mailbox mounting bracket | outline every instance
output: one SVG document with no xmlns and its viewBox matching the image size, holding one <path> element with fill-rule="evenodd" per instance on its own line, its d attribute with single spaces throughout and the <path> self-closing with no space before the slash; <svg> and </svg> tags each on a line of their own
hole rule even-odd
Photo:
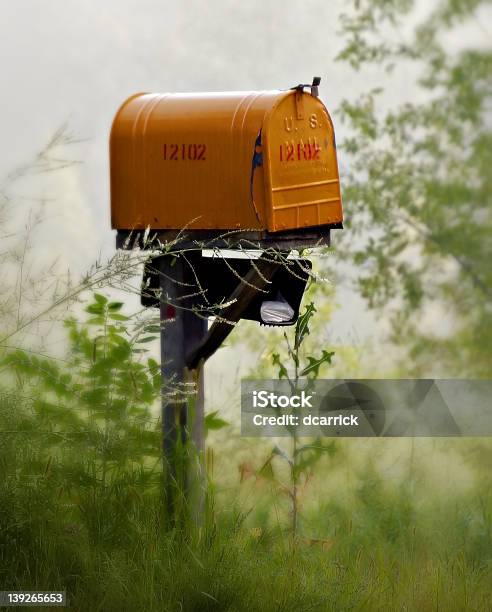
<svg viewBox="0 0 492 612">
<path fill-rule="evenodd" d="M 310 248 L 330 246 L 330 229 L 343 229 L 343 223 L 338 223 L 327 226 L 282 232 L 272 232 L 253 230 L 196 230 L 150 229 L 147 237 L 144 241 L 145 230 L 141 229 L 129 230 L 117 230 L 116 241 L 116 248 L 130 250 L 137 248 L 153 250 L 171 242 L 184 248 L 197 247 L 204 249 L 210 248 L 258 250 L 268 248 L 276 248 L 284 251 L 297 250 L 301 248 Z"/>
<path fill-rule="evenodd" d="M 198 344 L 185 355 L 185 362 L 188 368 L 193 369 L 210 357 L 220 346 L 234 328 L 234 324 L 239 321 L 243 312 L 257 295 L 261 291 L 265 288 L 282 265 L 282 261 L 274 258 L 264 259 L 259 258 L 244 278 L 244 282 L 240 282 L 227 301 L 231 303 L 214 322 L 211 327 Z"/>
</svg>

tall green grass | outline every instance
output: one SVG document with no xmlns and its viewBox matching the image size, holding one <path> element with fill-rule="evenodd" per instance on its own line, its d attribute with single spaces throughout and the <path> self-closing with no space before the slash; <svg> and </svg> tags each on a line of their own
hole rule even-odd
<svg viewBox="0 0 492 612">
<path fill-rule="evenodd" d="M 79 457 L 68 449 L 56 459 L 49 455 L 31 407 L 14 395 L 3 395 L 0 414 L 2 431 L 0 446 L 0 586 L 5 589 L 66 589 L 72 610 L 345 610 L 491 610 L 492 548 L 490 521 L 492 506 L 491 494 L 477 486 L 473 491 L 421 505 L 405 484 L 390 487 L 371 468 L 361 477 L 352 499 L 344 503 L 329 495 L 304 509 L 301 530 L 319 537 L 291 539 L 288 524 L 272 506 L 271 490 L 252 483 L 239 484 L 217 496 L 214 512 L 199 530 L 169 530 L 163 522 L 160 488 L 146 483 L 138 466 L 128 464 L 111 484 L 84 479 L 99 469 L 95 456 Z M 252 485 L 256 492 L 241 502 L 240 490 Z"/>
<path fill-rule="evenodd" d="M 172 527 L 164 511 L 160 463 L 159 426 L 150 407 L 159 395 L 159 371 L 142 350 L 146 343 L 128 333 L 128 320 L 120 313 L 121 305 L 98 295 L 86 309 L 88 318 L 84 324 L 67 323 L 70 347 L 65 360 L 56 362 L 17 350 L 4 357 L 0 404 L 0 587 L 5 590 L 67 590 L 70 609 L 85 611 L 164 611 L 437 610 L 492 610 L 492 503 L 490 471 L 490 444 L 466 442 L 452 452 L 468 463 L 475 482 L 466 487 L 451 486 L 438 494 L 412 446 L 412 466 L 399 477 L 387 477 L 396 459 L 375 452 L 376 444 L 394 445 L 392 440 L 374 440 L 362 444 L 341 440 L 319 462 L 298 493 L 298 527 L 292 538 L 290 491 L 280 483 L 289 473 L 284 461 L 271 466 L 276 478 L 260 470 L 244 468 L 244 449 L 231 431 L 218 430 L 214 443 L 209 444 L 209 464 L 215 464 L 201 524 L 180 523 Z M 265 463 L 257 441 L 246 449 L 250 463 Z"/>
<path fill-rule="evenodd" d="M 128 491 L 131 487 L 95 497 L 90 508 L 80 503 L 69 509 L 57 500 L 57 490 L 42 470 L 31 472 L 31 483 L 13 473 L 2 485 L 0 496 L 1 536 L 0 581 L 4 589 L 67 589 L 71 610 L 340 610 L 344 609 L 429 610 L 490 610 L 491 562 L 490 536 L 470 520 L 470 512 L 481 512 L 472 499 L 454 500 L 452 508 L 442 508 L 437 512 L 419 513 L 401 492 L 383 493 L 375 482 L 374 498 L 363 490 L 357 503 L 348 508 L 326 503 L 311 520 L 319 524 L 326 522 L 333 536 L 320 541 L 292 543 L 279 525 L 269 526 L 262 519 L 262 509 L 255 510 L 246 518 L 241 509 L 219 507 L 213 523 L 195 534 L 163 530 L 161 523 L 159 494 L 145 496 L 128 505 Z M 21 467 L 27 455 L 20 444 L 11 453 Z M 253 529 L 247 526 L 255 523 L 264 526 Z"/>
</svg>

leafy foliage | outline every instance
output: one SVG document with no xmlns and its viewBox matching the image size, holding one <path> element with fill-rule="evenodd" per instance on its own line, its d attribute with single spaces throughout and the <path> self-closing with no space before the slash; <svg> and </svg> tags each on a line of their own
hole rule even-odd
<svg viewBox="0 0 492 612">
<path fill-rule="evenodd" d="M 453 54 L 446 52 L 441 35 L 470 18 L 483 3 L 479 1 L 443 1 L 414 32 L 402 37 L 401 29 L 415 3 L 410 1 L 378 2 L 367 0 L 359 3 L 353 14 L 345 16 L 342 27 L 347 43 L 339 58 L 358 70 L 372 63 L 382 63 L 390 74 L 381 80 L 381 86 L 366 92 L 357 100 L 343 102 L 339 113 L 352 132 L 342 145 L 349 161 L 350 171 L 344 179 L 348 235 L 339 254 L 345 260 L 350 259 L 355 266 L 358 288 L 371 307 L 386 311 L 392 324 L 392 339 L 409 349 L 416 363 L 416 372 L 437 362 L 443 365 L 447 374 L 469 374 L 485 376 L 490 374 L 492 271 L 490 264 L 492 253 L 492 186 L 490 176 L 492 133 L 486 116 L 491 102 L 492 53 L 489 48 L 465 48 Z M 420 88 L 422 102 L 410 101 L 385 109 L 380 96 L 391 84 L 391 72 L 397 61 L 400 71 L 415 64 L 422 74 L 415 86 Z M 432 313 L 432 324 L 422 326 Z M 447 320 L 447 328 L 439 324 Z"/>
<path fill-rule="evenodd" d="M 292 443 L 292 449 L 290 453 L 277 445 L 273 447 L 268 456 L 257 471 L 258 477 L 267 480 L 275 486 L 279 492 L 284 493 L 290 500 L 291 530 L 295 539 L 298 535 L 300 492 L 305 490 L 314 473 L 314 468 L 324 456 L 332 456 L 338 451 L 334 441 L 326 442 L 319 438 L 300 446 L 296 427 L 289 425 L 285 427 L 290 435 Z M 304 312 L 298 318 L 294 332 L 294 342 L 290 342 L 286 333 L 284 336 L 287 356 L 292 363 L 293 368 L 288 367 L 279 353 L 272 353 L 272 364 L 277 367 L 279 380 L 284 378 L 288 381 L 293 393 L 297 389 L 300 376 L 304 376 L 311 380 L 318 378 L 320 367 L 324 364 L 331 364 L 334 352 L 322 350 L 321 356 L 305 355 L 306 365 L 301 364 L 300 349 L 310 333 L 310 324 L 316 312 L 315 305 L 311 302 L 306 307 Z M 274 467 L 273 462 L 277 458 L 288 464 L 289 476 L 289 483 L 285 484 L 282 480 L 280 474 Z M 288 374 L 292 368 L 293 376 Z"/>
<path fill-rule="evenodd" d="M 66 361 L 58 362 L 19 350 L 10 352 L 3 360 L 3 366 L 16 377 L 17 383 L 33 412 L 25 414 L 24 427 L 38 442 L 39 460 L 47 466 L 43 469 L 50 474 L 50 486 L 56 483 L 59 501 L 70 509 L 68 515 L 79 516 L 94 542 L 107 543 L 125 537 L 135 500 L 141 495 L 148 495 L 159 482 L 159 472 L 154 470 L 160 461 L 159 433 L 150 409 L 160 392 L 160 368 L 154 360 L 148 358 L 144 364 L 137 359 L 138 337 L 132 341 L 127 330 L 128 317 L 121 313 L 122 303 L 109 301 L 104 295 L 95 294 L 93 300 L 85 309 L 89 317 L 85 324 L 79 325 L 73 319 L 66 322 L 70 345 Z M 122 519 L 115 522 L 112 513 Z M 14 434 L 20 436 L 22 428 Z"/>
</svg>

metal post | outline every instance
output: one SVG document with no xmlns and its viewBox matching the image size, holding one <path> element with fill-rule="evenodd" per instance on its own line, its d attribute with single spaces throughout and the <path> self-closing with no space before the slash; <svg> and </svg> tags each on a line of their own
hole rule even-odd
<svg viewBox="0 0 492 612">
<path fill-rule="evenodd" d="M 161 339 L 162 413 L 163 452 L 164 470 L 164 490 L 168 515 L 172 525 L 190 514 L 199 522 L 203 504 L 205 479 L 204 474 L 204 433 L 203 429 L 204 405 L 203 361 L 191 372 L 185 366 L 185 356 L 206 334 L 206 320 L 193 313 L 188 296 L 196 292 L 197 288 L 194 284 L 193 267 L 202 253 L 197 252 L 176 257 L 164 256 L 158 258 L 161 297 L 160 302 Z"/>
</svg>

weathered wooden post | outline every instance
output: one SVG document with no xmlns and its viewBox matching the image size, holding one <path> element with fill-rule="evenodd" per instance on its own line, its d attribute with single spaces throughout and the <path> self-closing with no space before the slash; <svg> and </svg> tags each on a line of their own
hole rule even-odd
<svg viewBox="0 0 492 612">
<path fill-rule="evenodd" d="M 203 361 L 198 362 L 191 372 L 186 365 L 186 354 L 203 340 L 207 327 L 206 317 L 195 314 L 188 294 L 192 293 L 192 269 L 196 264 L 201 252 L 191 252 L 185 257 L 162 256 L 155 259 L 154 263 L 159 275 L 160 298 L 162 399 L 161 413 L 163 438 L 163 454 L 166 503 L 169 517 L 174 519 L 188 510 L 198 518 L 202 507 L 205 487 L 204 463 L 204 394 Z"/>
</svg>

